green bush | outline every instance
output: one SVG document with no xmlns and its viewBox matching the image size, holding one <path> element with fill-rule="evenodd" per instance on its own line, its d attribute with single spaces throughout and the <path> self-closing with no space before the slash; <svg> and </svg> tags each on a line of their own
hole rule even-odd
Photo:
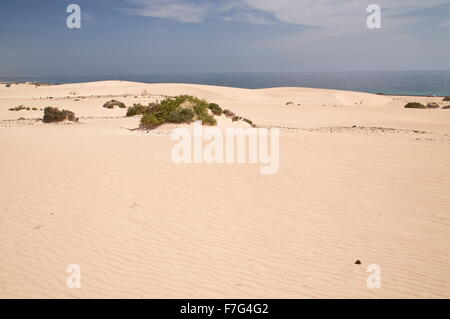
<svg viewBox="0 0 450 319">
<path fill-rule="evenodd" d="M 195 114 L 193 110 L 186 108 L 182 108 L 182 109 L 174 111 L 170 113 L 167 119 L 167 122 L 174 123 L 191 123 L 195 117 Z"/>
<path fill-rule="evenodd" d="M 43 122 L 47 123 L 64 121 L 65 120 L 74 121 L 78 121 L 78 120 L 73 112 L 66 110 L 61 110 L 61 111 L 57 108 L 49 107 L 44 108 L 44 113 Z"/>
<path fill-rule="evenodd" d="M 198 115 L 198 120 L 201 120 L 203 125 L 212 126 L 218 125 L 217 124 L 217 122 L 212 115 L 207 114 L 203 114 L 199 116 Z"/>
<path fill-rule="evenodd" d="M 112 109 L 116 106 L 118 106 L 120 108 L 126 108 L 125 104 L 119 101 L 115 100 L 112 100 L 107 102 L 102 106 L 105 108 Z"/>
<path fill-rule="evenodd" d="M 127 111 L 126 116 L 129 117 L 137 115 L 142 115 L 145 111 L 149 109 L 149 108 L 151 104 L 149 104 L 149 106 L 146 106 L 139 103 L 140 104 L 135 104 L 131 107 L 129 107 Z"/>
<path fill-rule="evenodd" d="M 426 106 L 420 103 L 416 102 L 410 102 L 405 105 L 405 108 L 414 108 L 425 109 L 426 107 Z"/>
<path fill-rule="evenodd" d="M 444 98 L 443 101 L 450 101 L 450 96 L 448 96 Z"/>
<path fill-rule="evenodd" d="M 141 123 L 140 128 L 147 129 L 153 129 L 165 123 L 164 119 L 158 118 L 155 114 L 151 114 L 147 113 L 143 115 L 141 119 Z"/>
<path fill-rule="evenodd" d="M 208 106 L 208 107 L 212 112 L 214 115 L 221 116 L 223 114 L 223 110 L 222 109 L 218 104 L 214 103 L 210 103 Z"/>
</svg>

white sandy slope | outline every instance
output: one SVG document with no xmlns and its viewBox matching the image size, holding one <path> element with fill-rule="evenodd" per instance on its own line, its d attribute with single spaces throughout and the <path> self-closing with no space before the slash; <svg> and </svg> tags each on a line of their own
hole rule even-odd
<svg viewBox="0 0 450 319">
<path fill-rule="evenodd" d="M 450 110 L 415 110 L 402 108 L 407 101 L 438 102 L 440 98 L 392 97 L 353 92 L 300 88 L 280 88 L 253 90 L 185 84 L 150 84 L 111 81 L 42 87 L 23 85 L 0 89 L 0 297 L 51 298 L 135 297 L 152 298 L 348 298 L 427 298 L 450 297 L 450 165 Z M 169 159 L 173 143 L 167 134 L 140 133 L 126 129 L 138 127 L 139 118 L 123 118 L 125 109 L 102 109 L 102 103 L 114 98 L 127 104 L 148 102 L 179 94 L 190 94 L 205 98 L 252 120 L 260 126 L 283 127 L 280 142 L 280 171 L 274 175 L 259 175 L 259 165 L 242 164 L 228 165 L 176 165 Z M 74 111 L 80 118 L 79 124 L 51 125 L 16 118 L 42 118 L 42 111 L 7 111 L 20 104 L 32 107 L 56 106 Z M 70 264 L 81 265 L 82 289 L 67 289 L 65 268 Z M 377 263 L 381 268 L 382 289 L 368 289 L 366 266 Z"/>
</svg>

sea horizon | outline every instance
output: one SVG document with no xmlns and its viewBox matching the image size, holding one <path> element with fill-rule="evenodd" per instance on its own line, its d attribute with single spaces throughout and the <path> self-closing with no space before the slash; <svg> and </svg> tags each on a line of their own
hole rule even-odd
<svg viewBox="0 0 450 319">
<path fill-rule="evenodd" d="M 440 70 L 418 71 L 413 70 L 409 71 L 314 71 L 292 72 L 222 72 L 200 73 L 169 73 L 139 74 L 129 75 L 123 74 L 101 75 L 73 76 L 0 76 L 0 81 L 21 82 L 42 82 L 56 84 L 63 84 L 115 80 L 129 81 L 147 83 L 177 83 L 211 85 L 251 89 L 257 89 L 279 87 L 300 87 L 343 90 L 370 93 L 380 93 L 388 95 L 396 95 L 425 96 L 429 95 L 442 96 L 450 96 L 450 70 Z"/>
</svg>

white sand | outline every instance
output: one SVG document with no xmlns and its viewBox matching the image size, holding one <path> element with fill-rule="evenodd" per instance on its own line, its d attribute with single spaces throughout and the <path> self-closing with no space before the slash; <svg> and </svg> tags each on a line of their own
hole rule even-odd
<svg viewBox="0 0 450 319">
<path fill-rule="evenodd" d="M 109 81 L 34 88 L 29 85 L 0 86 L 0 297 L 53 298 L 97 297 L 194 298 L 297 298 L 312 297 L 425 298 L 450 297 L 450 110 L 419 110 L 402 108 L 407 101 L 436 102 L 447 105 L 441 98 L 392 97 L 352 92 L 301 88 L 281 88 L 254 90 L 183 84 L 149 84 Z M 274 175 L 260 175 L 259 165 L 174 165 L 169 157 L 173 143 L 167 135 L 144 134 L 127 130 L 138 126 L 139 118 L 123 118 L 125 109 L 107 110 L 101 106 L 112 97 L 128 104 L 148 102 L 183 93 L 205 98 L 252 120 L 258 125 L 284 127 L 280 140 L 280 171 Z M 51 125 L 15 118 L 42 118 L 43 111 L 7 111 L 20 104 L 40 108 L 52 106 L 73 110 L 81 118 L 79 124 Z M 82 289 L 67 289 L 65 268 L 70 264 L 81 265 Z M 368 289 L 366 266 L 377 263 L 381 268 L 382 289 Z"/>
</svg>

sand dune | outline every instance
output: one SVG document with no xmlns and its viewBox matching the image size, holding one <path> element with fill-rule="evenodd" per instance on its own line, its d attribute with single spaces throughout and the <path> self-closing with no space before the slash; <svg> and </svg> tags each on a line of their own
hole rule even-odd
<svg viewBox="0 0 450 319">
<path fill-rule="evenodd" d="M 302 88 L 277 88 L 253 90 L 186 84 L 148 84 L 120 81 L 99 82 L 37 87 L 29 85 L 0 86 L 0 235 L 0 298 L 7 298 L 94 298 L 124 297 L 163 298 L 450 298 L 450 165 L 450 110 L 420 110 L 402 108 L 409 101 L 442 102 L 440 98 L 382 96 L 364 93 Z M 180 94 L 189 94 L 207 99 L 250 119 L 259 126 L 281 128 L 279 173 L 272 175 L 260 175 L 259 166 L 250 164 L 220 165 L 174 165 L 169 157 L 173 144 L 169 136 L 127 130 L 138 126 L 139 118 L 125 118 L 125 109 L 106 109 L 101 106 L 113 97 L 129 105 L 154 101 Z M 81 122 L 67 125 L 44 124 L 34 119 L 42 117 L 42 111 L 7 111 L 20 104 L 40 109 L 50 105 L 75 111 Z M 68 289 L 66 267 L 71 264 L 81 265 L 81 289 Z M 380 265 L 382 288 L 367 289 L 367 267 L 370 263 Z"/>
</svg>

